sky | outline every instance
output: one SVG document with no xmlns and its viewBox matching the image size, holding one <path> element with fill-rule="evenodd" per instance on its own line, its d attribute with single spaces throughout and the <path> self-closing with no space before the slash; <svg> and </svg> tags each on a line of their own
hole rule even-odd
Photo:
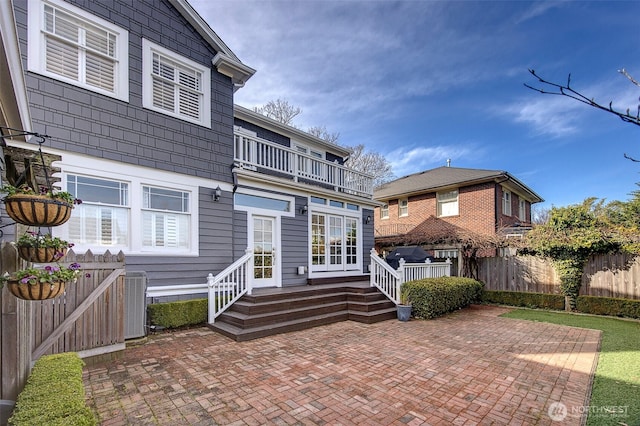
<svg viewBox="0 0 640 426">
<path fill-rule="evenodd" d="M 523 83 L 541 87 L 527 70 L 531 69 L 547 80 L 564 84 L 571 73 L 571 87 L 603 104 L 638 112 L 640 89 L 619 72 L 621 68 L 640 81 L 640 1 L 506 1 L 258 0 L 189 0 L 193 7 L 241 60 L 258 71 L 235 95 L 234 103 L 250 108 L 281 98 L 303 110 L 293 123 L 304 130 L 317 125 L 340 134 L 339 143 L 346 146 L 364 145 L 366 150 L 383 155 L 392 165 L 396 178 L 442 166 L 451 158 L 451 166 L 507 171 L 543 198 L 541 209 L 578 203 L 589 197 L 611 200 L 628 200 L 640 181 L 640 164 L 624 158 L 624 153 L 640 159 L 640 126 L 623 122 L 620 118 L 562 96 L 544 95 L 526 88 Z"/>
</svg>

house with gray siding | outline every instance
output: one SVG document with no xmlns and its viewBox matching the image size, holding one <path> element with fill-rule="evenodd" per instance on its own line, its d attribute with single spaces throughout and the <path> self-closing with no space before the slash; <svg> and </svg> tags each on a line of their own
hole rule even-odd
<svg viewBox="0 0 640 426">
<path fill-rule="evenodd" d="M 361 279 L 368 272 L 369 252 L 373 244 L 373 178 L 343 166 L 350 151 L 234 104 L 234 95 L 256 71 L 240 60 L 185 0 L 158 0 L 97 2 L 85 0 L 29 0 L 12 2 L 26 85 L 32 130 L 49 136 L 42 150 L 62 157 L 57 164 L 61 186 L 84 202 L 76 207 L 69 222 L 53 230 L 55 235 L 74 243 L 75 252 L 124 252 L 127 272 L 145 275 L 147 282 L 147 304 L 208 295 L 211 280 L 247 253 L 251 255 L 250 289 L 295 287 L 322 280 Z M 34 143 L 10 141 L 15 147 L 35 149 Z"/>
</svg>

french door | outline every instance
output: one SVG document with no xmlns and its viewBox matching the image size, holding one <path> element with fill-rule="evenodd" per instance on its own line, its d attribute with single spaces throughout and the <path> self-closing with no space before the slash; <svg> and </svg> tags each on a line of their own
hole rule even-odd
<svg viewBox="0 0 640 426">
<path fill-rule="evenodd" d="M 253 216 L 252 223 L 253 250 L 254 260 L 254 280 L 253 287 L 273 287 L 278 285 L 279 278 L 277 266 L 276 250 L 277 232 L 276 219 L 272 217 L 260 216 Z"/>
<path fill-rule="evenodd" d="M 358 269 L 359 265 L 358 228 L 358 219 L 339 215 L 319 213 L 313 213 L 311 227 L 311 257 L 312 271 L 341 271 Z"/>
</svg>

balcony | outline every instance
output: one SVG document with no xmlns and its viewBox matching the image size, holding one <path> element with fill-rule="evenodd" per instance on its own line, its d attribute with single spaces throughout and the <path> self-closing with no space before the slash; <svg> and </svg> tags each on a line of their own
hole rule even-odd
<svg viewBox="0 0 640 426">
<path fill-rule="evenodd" d="M 296 151 L 288 147 L 259 138 L 237 133 L 233 136 L 235 140 L 235 165 L 239 168 L 281 177 L 297 182 L 318 186 L 335 191 L 372 199 L 373 193 L 373 176 L 350 169 L 336 162 L 335 163 L 304 153 Z"/>
</svg>

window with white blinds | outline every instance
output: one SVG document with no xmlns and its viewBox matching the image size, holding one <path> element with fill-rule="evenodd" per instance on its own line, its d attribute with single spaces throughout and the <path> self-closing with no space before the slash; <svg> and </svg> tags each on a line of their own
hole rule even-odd
<svg viewBox="0 0 640 426">
<path fill-rule="evenodd" d="M 142 192 L 143 196 L 142 213 L 142 246 L 146 249 L 165 248 L 188 249 L 189 245 L 190 226 L 189 203 L 189 193 L 181 191 L 158 188 L 143 185 Z"/>
<path fill-rule="evenodd" d="M 68 226 L 69 239 L 76 244 L 108 248 L 127 248 L 129 241 L 129 218 L 130 214 L 129 199 L 129 187 L 127 183 L 76 175 L 67 175 L 67 191 L 83 202 L 75 207 Z"/>
<path fill-rule="evenodd" d="M 459 202 L 458 198 L 459 194 L 457 189 L 452 191 L 444 192 L 437 192 L 437 213 L 438 217 L 454 216 L 459 215 Z"/>
<path fill-rule="evenodd" d="M 205 67 L 151 42 L 143 39 L 143 85 L 144 107 L 209 127 L 211 123 L 210 110 L 211 97 L 210 92 L 210 70 Z"/>
<path fill-rule="evenodd" d="M 44 2 L 33 1 L 29 3 L 29 69 L 63 81 L 127 101 L 128 97 L 128 32 L 110 23 L 66 3 L 55 0 L 48 0 Z"/>
</svg>

